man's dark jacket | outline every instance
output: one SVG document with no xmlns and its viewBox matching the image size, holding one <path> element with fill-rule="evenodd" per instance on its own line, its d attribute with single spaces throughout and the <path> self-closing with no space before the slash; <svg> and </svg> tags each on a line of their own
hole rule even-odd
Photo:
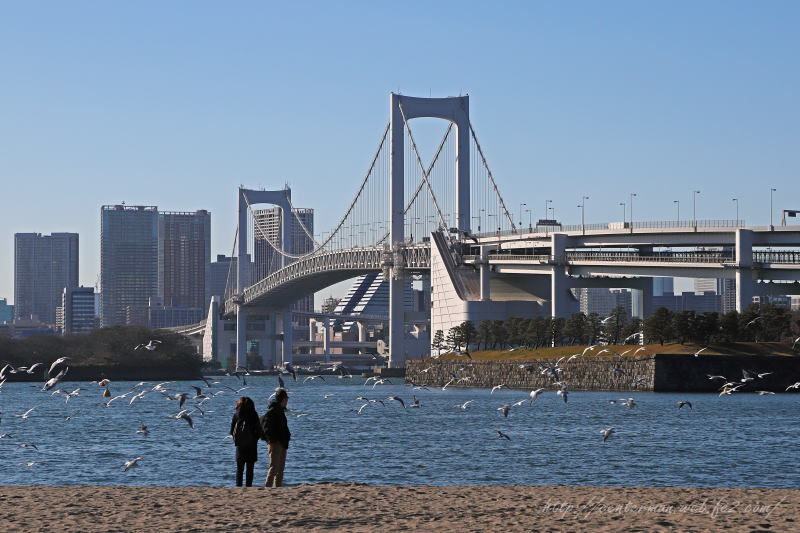
<svg viewBox="0 0 800 533">
<path fill-rule="evenodd" d="M 266 442 L 279 442 L 287 449 L 291 436 L 285 414 L 285 408 L 278 403 L 274 401 L 269 404 L 267 413 L 262 416 L 260 420 Z"/>
</svg>

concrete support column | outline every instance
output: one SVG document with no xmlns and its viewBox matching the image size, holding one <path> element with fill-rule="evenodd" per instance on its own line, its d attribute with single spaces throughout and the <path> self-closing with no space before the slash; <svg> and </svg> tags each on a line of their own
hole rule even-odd
<svg viewBox="0 0 800 533">
<path fill-rule="evenodd" d="M 236 322 L 236 367 L 247 367 L 247 309 L 241 305 L 237 307 Z"/>
<path fill-rule="evenodd" d="M 735 230 L 736 234 L 735 242 L 736 246 L 736 310 L 741 313 L 752 303 L 752 299 L 755 291 L 755 284 L 752 271 L 753 263 L 752 249 L 753 245 L 753 235 L 751 230 L 739 228 Z"/>
<path fill-rule="evenodd" d="M 325 362 L 330 362 L 330 344 L 331 326 L 329 317 L 324 319 L 323 342 L 323 353 Z"/>
<path fill-rule="evenodd" d="M 402 278 L 400 279 L 389 279 L 389 286 L 390 307 L 389 312 L 389 368 L 405 368 L 405 353 L 404 340 L 405 336 L 404 313 L 404 286 Z"/>
<path fill-rule="evenodd" d="M 553 265 L 551 275 L 551 317 L 567 317 L 570 311 L 568 290 L 569 290 L 568 278 L 565 271 L 564 257 L 567 239 L 566 235 L 558 233 L 551 234 L 551 252 Z"/>
<path fill-rule="evenodd" d="M 281 363 L 293 363 L 293 335 L 294 331 L 293 329 L 292 314 L 291 309 L 282 313 L 283 338 Z"/>
<path fill-rule="evenodd" d="M 309 336 L 308 340 L 311 342 L 315 341 L 316 330 L 316 326 L 317 322 L 314 318 L 309 318 Z"/>
<path fill-rule="evenodd" d="M 490 290 L 490 275 L 489 252 L 492 247 L 488 246 L 481 246 L 480 249 L 479 269 L 480 289 L 480 301 L 488 301 L 491 299 Z"/>
</svg>

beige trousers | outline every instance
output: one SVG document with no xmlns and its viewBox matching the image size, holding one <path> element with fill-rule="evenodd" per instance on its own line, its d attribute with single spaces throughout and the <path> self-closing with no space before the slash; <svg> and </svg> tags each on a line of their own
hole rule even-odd
<svg viewBox="0 0 800 533">
<path fill-rule="evenodd" d="M 283 446 L 280 442 L 268 442 L 268 450 L 270 463 L 265 484 L 266 487 L 278 487 L 282 486 L 283 476 L 287 452 L 287 448 Z"/>
</svg>

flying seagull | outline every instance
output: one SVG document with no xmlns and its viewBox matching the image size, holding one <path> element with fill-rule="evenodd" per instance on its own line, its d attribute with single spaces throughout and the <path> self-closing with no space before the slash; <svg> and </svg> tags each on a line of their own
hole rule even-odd
<svg viewBox="0 0 800 533">
<path fill-rule="evenodd" d="M 491 389 L 490 395 L 491 393 L 492 395 L 495 391 L 507 386 L 504 384 L 500 384 L 495 386 Z"/>
<path fill-rule="evenodd" d="M 148 428 L 144 423 L 140 421 L 140 428 L 135 432 L 144 436 L 148 436 L 149 432 Z"/>
<path fill-rule="evenodd" d="M 680 401 L 679 400 L 678 407 L 680 409 L 684 407 L 684 405 L 685 405 L 689 407 L 691 409 L 693 409 L 691 402 L 684 400 Z"/>
<path fill-rule="evenodd" d="M 511 440 L 509 436 L 501 431 L 499 430 L 495 430 L 498 435 L 498 438 L 503 438 L 510 441 Z"/>
<path fill-rule="evenodd" d="M 503 415 L 507 418 L 511 407 L 507 404 L 506 404 L 502 406 L 495 410 L 502 411 Z"/>
<path fill-rule="evenodd" d="M 53 374 L 56 369 L 61 365 L 65 364 L 66 362 L 71 360 L 71 358 L 69 357 L 64 356 L 59 358 L 52 363 L 48 371 L 48 377 L 52 377 Z"/>
<path fill-rule="evenodd" d="M 699 357 L 700 353 L 701 353 L 707 349 L 709 347 L 706 347 L 702 348 L 693 354 L 695 358 L 696 357 Z"/>
<path fill-rule="evenodd" d="M 599 431 L 603 436 L 603 442 L 607 441 L 610 436 L 615 433 L 615 429 L 614 427 L 610 427 Z"/>
<path fill-rule="evenodd" d="M 546 389 L 540 388 L 530 392 L 530 402 L 531 404 L 537 400 L 538 395 L 542 393 Z"/>
<path fill-rule="evenodd" d="M 466 410 L 472 402 L 473 404 L 475 400 L 469 400 L 461 404 L 459 404 L 454 407 L 459 408 L 461 408 L 459 409 Z"/>
<path fill-rule="evenodd" d="M 124 468 L 123 472 L 127 472 L 129 469 L 134 468 L 139 466 L 138 461 L 142 460 L 142 456 L 140 456 L 128 461 L 126 461 L 123 466 Z"/>
<path fill-rule="evenodd" d="M 403 407 L 404 408 L 406 407 L 405 402 L 400 397 L 396 396 L 391 396 L 386 398 L 388 399 L 386 400 L 391 400 L 398 401 Z"/>
<path fill-rule="evenodd" d="M 178 419 L 183 419 L 189 424 L 190 428 L 194 429 L 195 425 L 187 410 L 183 410 L 175 415 L 174 416 L 173 418 Z"/>
<path fill-rule="evenodd" d="M 157 349 L 158 345 L 162 343 L 163 342 L 159 340 L 155 340 L 151 339 L 147 344 L 140 344 L 134 347 L 134 350 L 137 350 L 143 348 L 149 351 L 153 351 Z"/>
</svg>

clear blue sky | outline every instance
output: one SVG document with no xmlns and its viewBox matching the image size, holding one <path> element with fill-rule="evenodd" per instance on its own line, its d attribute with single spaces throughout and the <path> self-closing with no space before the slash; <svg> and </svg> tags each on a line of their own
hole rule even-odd
<svg viewBox="0 0 800 533">
<path fill-rule="evenodd" d="M 682 200 L 683 213 L 689 213 L 692 189 L 701 189 L 697 218 L 734 218 L 733 196 L 741 199 L 741 216 L 754 225 L 769 223 L 769 187 L 777 187 L 775 210 L 800 206 L 800 3 L 791 1 L 611 2 L 223 2 L 174 1 L 109 2 L 99 1 L 3 2 L 0 7 L 0 296 L 13 297 L 13 233 L 77 231 L 81 240 L 81 283 L 93 285 L 99 270 L 99 207 L 106 203 L 151 204 L 167 210 L 209 209 L 212 213 L 212 253 L 230 253 L 235 221 L 236 186 L 293 187 L 295 204 L 316 208 L 318 232 L 333 224 L 355 191 L 388 117 L 388 92 L 441 96 L 470 93 L 472 120 L 505 196 L 538 208 L 552 198 L 558 218 L 571 224 L 579 220 L 578 198 L 588 194 L 586 221 L 619 220 L 629 192 L 637 192 L 636 218 L 675 219 L 673 200 Z"/>
</svg>

